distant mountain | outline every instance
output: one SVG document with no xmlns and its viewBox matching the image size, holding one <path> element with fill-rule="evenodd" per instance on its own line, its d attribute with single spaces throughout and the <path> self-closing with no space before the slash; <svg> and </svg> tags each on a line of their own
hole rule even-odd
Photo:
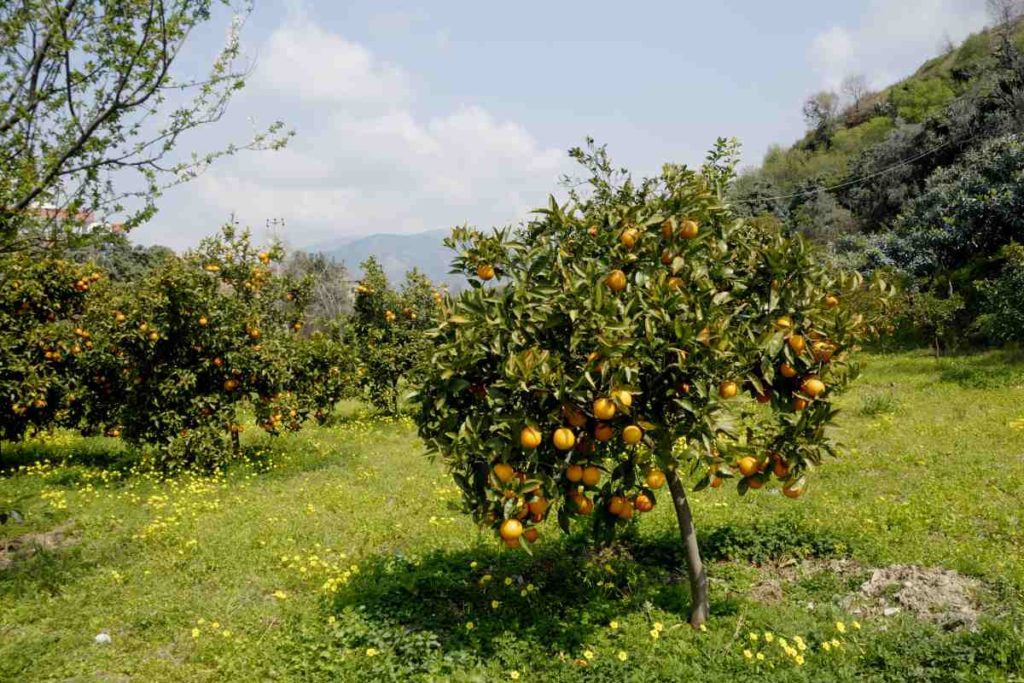
<svg viewBox="0 0 1024 683">
<path fill-rule="evenodd" d="M 407 271 L 417 268 L 435 282 L 443 282 L 454 288 L 460 288 L 464 282 L 460 276 L 449 274 L 449 264 L 454 253 L 443 246 L 442 240 L 448 234 L 448 230 L 434 230 L 411 234 L 379 234 L 314 246 L 309 251 L 318 251 L 338 262 L 343 262 L 352 273 L 358 273 L 360 264 L 370 256 L 375 256 L 382 265 L 389 279 L 396 284 L 402 281 Z"/>
</svg>

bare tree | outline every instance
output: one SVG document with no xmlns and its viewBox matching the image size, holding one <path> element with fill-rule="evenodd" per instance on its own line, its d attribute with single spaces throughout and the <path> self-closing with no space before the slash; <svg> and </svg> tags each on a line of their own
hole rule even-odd
<svg viewBox="0 0 1024 683">
<path fill-rule="evenodd" d="M 27 0 L 0 0 L 0 252 L 19 248 L 29 225 L 128 210 L 127 229 L 147 219 L 155 212 L 154 200 L 165 187 L 191 179 L 219 157 L 242 149 L 280 146 L 286 138 L 280 121 L 243 142 L 175 162 L 169 158 L 183 134 L 221 118 L 231 97 L 244 83 L 249 67 L 240 64 L 239 32 L 252 8 L 250 0 Z M 210 20 L 213 9 L 225 3 L 235 13 L 225 44 L 207 72 L 199 77 L 179 76 L 173 68 L 194 28 Z M 124 172 L 134 172 L 136 179 L 125 179 Z"/>
<path fill-rule="evenodd" d="M 841 92 L 855 109 L 859 108 L 864 99 L 870 92 L 866 79 L 862 74 L 855 74 L 846 77 L 842 82 L 840 89 Z"/>
<path fill-rule="evenodd" d="M 987 9 L 990 17 L 995 23 L 996 27 L 1008 27 L 1014 23 L 1022 16 L 1024 16 L 1024 0 L 986 0 Z"/>
<path fill-rule="evenodd" d="M 803 105 L 803 115 L 808 126 L 813 133 L 816 141 L 826 147 L 831 144 L 831 139 L 837 124 L 840 99 L 835 92 L 823 91 L 809 97 Z"/>
</svg>

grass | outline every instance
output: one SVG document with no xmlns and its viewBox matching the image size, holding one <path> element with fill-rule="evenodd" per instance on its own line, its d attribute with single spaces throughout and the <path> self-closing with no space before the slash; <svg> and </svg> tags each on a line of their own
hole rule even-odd
<svg viewBox="0 0 1024 683">
<path fill-rule="evenodd" d="M 1020 680 L 1024 675 L 1024 392 L 1021 364 L 1007 354 L 990 353 L 937 362 L 922 352 L 871 356 L 862 379 L 845 399 L 836 434 L 845 454 L 814 475 L 810 494 L 794 502 L 769 489 L 740 498 L 725 489 L 697 493 L 692 500 L 711 574 L 712 619 L 703 633 L 684 625 L 688 599 L 670 510 L 663 503 L 615 548 L 589 551 L 581 537 L 546 533 L 533 556 L 500 550 L 459 512 L 458 494 L 440 465 L 427 461 L 408 421 L 375 418 L 350 405 L 336 424 L 273 440 L 253 434 L 245 442 L 245 461 L 214 477 L 184 475 L 167 480 L 133 469 L 131 454 L 111 440 L 59 436 L 17 445 L 4 444 L 0 507 L 18 507 L 25 523 L 0 527 L 7 539 L 59 529 L 68 537 L 49 550 L 23 551 L 0 574 L 0 680 L 167 681 L 280 680 L 644 680 L 892 680 Z M 980 580 L 982 618 L 976 631 L 945 631 L 908 615 L 856 619 L 841 603 L 877 567 L 897 563 L 947 567 Z M 852 571 L 809 570 L 842 559 Z M 93 642 L 101 631 L 110 635 L 109 645 Z"/>
</svg>

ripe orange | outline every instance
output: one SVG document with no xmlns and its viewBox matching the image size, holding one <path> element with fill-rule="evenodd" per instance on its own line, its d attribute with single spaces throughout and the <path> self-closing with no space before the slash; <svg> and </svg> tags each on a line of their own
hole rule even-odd
<svg viewBox="0 0 1024 683">
<path fill-rule="evenodd" d="M 720 488 L 724 481 L 723 477 L 716 476 L 712 476 L 710 484 L 711 488 Z"/>
<path fill-rule="evenodd" d="M 785 461 L 779 460 L 774 463 L 773 469 L 773 473 L 776 477 L 781 479 L 787 477 L 789 473 L 789 466 Z"/>
<path fill-rule="evenodd" d="M 610 420 L 615 416 L 616 410 L 614 402 L 607 398 L 597 398 L 593 404 L 593 412 L 596 419 L 603 420 Z"/>
<path fill-rule="evenodd" d="M 813 398 L 816 398 L 825 392 L 826 386 L 821 380 L 815 377 L 810 377 L 805 379 L 801 385 L 801 389 L 804 393 Z"/>
<path fill-rule="evenodd" d="M 674 232 L 675 227 L 673 219 L 670 218 L 665 220 L 661 225 L 661 233 L 664 240 L 668 241 L 672 239 Z"/>
<path fill-rule="evenodd" d="M 779 371 L 782 376 L 786 378 L 791 378 L 795 377 L 797 373 L 795 369 L 787 363 L 782 363 L 779 367 Z"/>
<path fill-rule="evenodd" d="M 495 277 L 495 270 L 493 266 L 489 264 L 482 264 L 477 267 L 476 272 L 477 275 L 481 280 L 488 281 Z"/>
<path fill-rule="evenodd" d="M 804 493 L 804 489 L 801 487 L 790 486 L 788 485 L 783 487 L 783 493 L 787 498 L 795 499 L 799 497 Z"/>
<path fill-rule="evenodd" d="M 598 227 L 596 226 L 590 226 L 587 231 L 590 236 L 595 238 L 598 234 Z"/>
<path fill-rule="evenodd" d="M 641 512 L 648 512 L 652 510 L 654 506 L 654 501 L 646 494 L 641 493 L 636 495 L 633 503 L 636 509 Z"/>
<path fill-rule="evenodd" d="M 678 277 L 675 276 L 668 278 L 666 283 L 669 288 L 674 289 L 681 289 L 683 285 L 683 280 Z"/>
<path fill-rule="evenodd" d="M 224 381 L 223 386 L 224 390 L 228 392 L 232 392 L 238 388 L 239 384 L 238 380 L 232 379 L 234 378 L 230 378 Z"/>
<path fill-rule="evenodd" d="M 804 410 L 808 405 L 808 400 L 801 397 L 797 396 L 793 398 L 793 406 L 794 410 L 798 412 Z"/>
<path fill-rule="evenodd" d="M 634 228 L 630 228 L 621 233 L 620 240 L 621 244 L 627 249 L 632 249 L 639 238 L 639 232 Z"/>
<path fill-rule="evenodd" d="M 722 399 L 730 399 L 736 396 L 738 392 L 738 387 L 735 382 L 727 380 L 722 382 L 719 387 L 719 394 Z"/>
<path fill-rule="evenodd" d="M 526 449 L 535 449 L 542 443 L 542 435 L 540 431 L 534 427 L 527 425 L 521 429 L 520 440 L 521 446 Z"/>
<path fill-rule="evenodd" d="M 839 306 L 839 300 L 836 296 L 832 295 L 825 296 L 825 303 L 828 308 L 834 308 Z"/>
<path fill-rule="evenodd" d="M 661 488 L 666 483 L 666 476 L 660 469 L 652 469 L 647 475 L 645 479 L 646 485 L 651 489 L 656 490 Z"/>
<path fill-rule="evenodd" d="M 835 347 L 826 342 L 819 341 L 812 345 L 812 353 L 816 361 L 827 363 L 830 361 L 835 349 Z"/>
<path fill-rule="evenodd" d="M 550 503 L 545 497 L 537 497 L 530 501 L 528 505 L 529 512 L 536 517 L 542 517 L 548 510 Z"/>
<path fill-rule="evenodd" d="M 578 428 L 585 425 L 587 419 L 585 414 L 571 405 L 566 404 L 562 406 L 562 413 L 568 423 L 572 426 Z"/>
<path fill-rule="evenodd" d="M 552 437 L 555 447 L 559 450 L 566 451 L 571 449 L 575 444 L 575 435 L 570 429 L 562 427 L 555 430 Z"/>
<path fill-rule="evenodd" d="M 498 480 L 502 483 L 507 483 L 514 477 L 514 471 L 513 467 L 505 463 L 498 463 L 493 466 L 493 471 Z"/>
<path fill-rule="evenodd" d="M 205 326 L 208 324 L 208 320 L 205 316 L 201 316 L 198 320 L 198 324 L 201 326 Z"/>
<path fill-rule="evenodd" d="M 526 529 L 523 533 L 523 538 L 529 543 L 535 543 L 539 537 L 539 532 L 535 527 L 531 527 Z"/>
<path fill-rule="evenodd" d="M 786 330 L 792 328 L 793 324 L 792 319 L 787 315 L 783 315 L 776 319 L 774 323 L 777 328 L 781 330 Z"/>
<path fill-rule="evenodd" d="M 612 291 L 617 293 L 623 291 L 627 285 L 626 274 L 621 270 L 616 269 L 612 271 L 607 277 L 605 282 Z"/>
<path fill-rule="evenodd" d="M 626 407 L 631 407 L 632 403 L 632 395 L 627 390 L 621 390 L 613 394 L 620 404 Z"/>
<path fill-rule="evenodd" d="M 787 339 L 787 343 L 794 353 L 799 354 L 803 353 L 806 347 L 806 341 L 803 336 L 794 334 Z"/>
<path fill-rule="evenodd" d="M 571 464 L 566 470 L 566 478 L 569 482 L 578 483 L 583 479 L 584 468 L 576 464 Z"/>
<path fill-rule="evenodd" d="M 519 548 L 521 546 L 521 542 L 520 538 L 516 538 L 512 539 L 503 539 L 504 544 L 511 549 Z"/>
<path fill-rule="evenodd" d="M 607 507 L 609 513 L 617 516 L 621 514 L 627 501 L 621 496 L 612 496 L 609 500 Z"/>
<path fill-rule="evenodd" d="M 738 461 L 738 468 L 743 476 L 749 476 L 757 472 L 759 468 L 759 463 L 753 456 L 745 456 Z"/>
<path fill-rule="evenodd" d="M 674 258 L 674 254 L 668 249 L 664 249 L 661 254 L 660 260 L 662 264 L 668 266 L 673 262 Z"/>
<path fill-rule="evenodd" d="M 681 225 L 679 231 L 680 238 L 688 239 L 692 239 L 696 237 L 699 231 L 699 226 L 694 220 L 684 220 Z"/>
<path fill-rule="evenodd" d="M 586 496 L 581 494 L 575 494 L 572 499 L 576 507 L 576 511 L 580 514 L 585 516 L 591 514 L 594 506 L 592 500 Z"/>
<path fill-rule="evenodd" d="M 643 431 L 638 425 L 630 425 L 625 427 L 622 434 L 624 442 L 628 445 L 634 445 L 640 442 L 643 436 Z"/>
<path fill-rule="evenodd" d="M 601 477 L 601 470 L 595 466 L 588 466 L 583 470 L 582 477 L 582 482 L 585 486 L 593 488 L 599 484 Z"/>
<path fill-rule="evenodd" d="M 768 404 L 771 400 L 772 393 L 770 389 L 768 389 L 762 394 L 757 394 L 755 397 L 757 402 L 763 404 Z"/>
<path fill-rule="evenodd" d="M 501 524 L 499 532 L 502 538 L 506 540 L 517 539 L 523 534 L 524 529 L 520 521 L 515 519 L 507 519 Z"/>
<path fill-rule="evenodd" d="M 148 337 L 151 342 L 155 342 L 159 340 L 160 336 L 158 332 L 154 331 L 148 335 Z"/>
<path fill-rule="evenodd" d="M 603 423 L 598 423 L 594 429 L 594 439 L 600 442 L 605 442 L 611 439 L 614 435 L 614 430 L 610 425 Z"/>
<path fill-rule="evenodd" d="M 747 486 L 751 489 L 760 489 L 764 486 L 764 481 L 758 477 L 748 477 L 745 479 Z"/>
<path fill-rule="evenodd" d="M 634 510 L 634 506 L 632 501 L 626 498 L 623 502 L 622 508 L 618 515 L 621 519 L 627 520 L 632 518 Z"/>
<path fill-rule="evenodd" d="M 268 252 L 261 252 L 258 256 L 259 260 L 265 265 L 269 263 L 270 259 L 270 256 Z"/>
</svg>

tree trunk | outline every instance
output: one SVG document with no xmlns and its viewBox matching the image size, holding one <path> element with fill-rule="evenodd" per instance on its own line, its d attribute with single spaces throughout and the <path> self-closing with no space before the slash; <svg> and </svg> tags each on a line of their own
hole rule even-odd
<svg viewBox="0 0 1024 683">
<path fill-rule="evenodd" d="M 239 433 L 235 430 L 231 430 L 231 437 L 233 454 L 237 456 L 240 452 L 240 440 Z"/>
<path fill-rule="evenodd" d="M 691 601 L 689 622 L 694 629 L 698 628 L 708 619 L 709 607 L 706 572 L 701 558 L 695 529 L 685 490 L 675 469 L 669 469 L 666 474 L 686 555 L 687 572 L 691 591 Z"/>
</svg>

